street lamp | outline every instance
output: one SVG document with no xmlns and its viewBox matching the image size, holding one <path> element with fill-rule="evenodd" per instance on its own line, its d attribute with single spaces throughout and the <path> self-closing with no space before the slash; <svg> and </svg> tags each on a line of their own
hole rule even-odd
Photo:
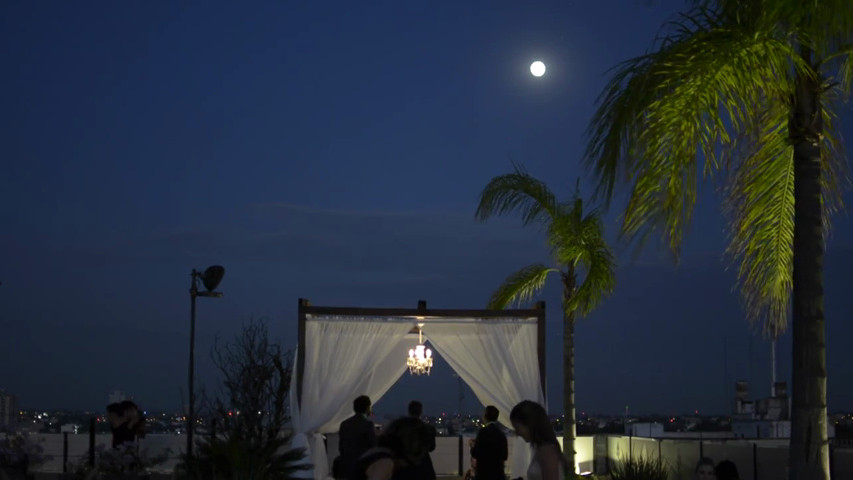
<svg viewBox="0 0 853 480">
<path fill-rule="evenodd" d="M 196 305 L 196 297 L 222 297 L 223 293 L 214 291 L 222 279 L 225 271 L 224 267 L 217 265 L 209 267 L 202 272 L 193 269 L 191 275 L 191 286 L 189 291 L 191 300 L 190 323 L 189 366 L 188 378 L 189 384 L 189 403 L 187 421 L 187 444 L 186 449 L 188 466 L 192 464 L 191 460 L 193 443 L 194 415 L 194 348 Z M 199 291 L 198 286 L 199 278 L 207 291 Z"/>
</svg>

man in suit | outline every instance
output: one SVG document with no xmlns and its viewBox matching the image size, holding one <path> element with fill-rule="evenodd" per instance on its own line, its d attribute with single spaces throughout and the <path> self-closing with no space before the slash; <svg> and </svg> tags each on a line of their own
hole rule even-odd
<svg viewBox="0 0 853 480">
<path fill-rule="evenodd" d="M 478 431 L 470 454 L 476 461 L 476 467 L 475 480 L 505 480 L 505 462 L 508 456 L 507 438 L 497 422 L 499 411 L 495 406 L 490 405 L 485 408 L 484 417 L 485 425 Z"/>
<path fill-rule="evenodd" d="M 419 424 L 419 429 L 422 433 L 422 442 L 427 452 L 431 452 L 435 450 L 436 444 L 435 440 L 436 434 L 435 428 L 422 420 L 423 410 L 423 406 L 420 401 L 414 400 L 408 404 L 408 413 L 410 418 Z M 420 465 L 416 467 L 416 472 L 413 472 L 413 476 L 412 480 L 436 480 L 436 475 L 430 454 L 426 453 Z"/>
<path fill-rule="evenodd" d="M 335 473 L 342 476 L 336 478 L 354 478 L 358 460 L 363 453 L 376 445 L 377 440 L 373 421 L 368 418 L 371 412 L 371 401 L 368 396 L 363 395 L 356 398 L 353 402 L 354 415 L 343 421 L 339 429 L 339 472 Z"/>
</svg>

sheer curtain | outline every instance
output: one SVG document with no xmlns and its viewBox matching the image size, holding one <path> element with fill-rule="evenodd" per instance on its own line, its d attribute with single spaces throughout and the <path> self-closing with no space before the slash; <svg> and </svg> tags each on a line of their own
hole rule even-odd
<svg viewBox="0 0 853 480">
<path fill-rule="evenodd" d="M 501 412 L 499 422 L 510 427 L 509 414 L 512 408 L 522 400 L 534 400 L 545 406 L 540 380 L 537 347 L 538 332 L 536 319 L 455 319 L 427 321 L 423 330 L 430 343 L 470 388 L 484 405 L 495 405 Z M 510 464 L 510 478 L 526 475 L 531 456 L 531 449 L 520 437 L 516 437 Z"/>
<path fill-rule="evenodd" d="M 366 394 L 375 402 L 396 382 L 406 369 L 404 359 L 411 340 L 408 334 L 414 324 L 411 319 L 372 318 L 352 317 L 312 317 L 306 318 L 305 333 L 305 362 L 302 383 L 302 398 L 300 403 L 296 402 L 296 378 L 291 385 L 291 413 L 296 434 L 293 441 L 293 447 L 307 447 L 310 461 L 313 465 L 313 479 L 324 480 L 329 477 L 327 456 L 322 433 L 336 431 L 341 421 L 352 415 L 352 401 L 359 395 Z"/>
</svg>

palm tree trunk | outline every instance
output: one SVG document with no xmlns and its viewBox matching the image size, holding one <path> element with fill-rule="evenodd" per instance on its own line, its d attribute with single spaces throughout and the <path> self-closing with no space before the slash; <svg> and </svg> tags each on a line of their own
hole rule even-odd
<svg viewBox="0 0 853 480">
<path fill-rule="evenodd" d="M 794 175 L 795 215 L 793 257 L 792 325 L 793 335 L 792 401 L 791 434 L 789 453 L 789 478 L 793 480 L 829 480 L 829 463 L 827 429 L 825 339 L 822 278 L 824 247 L 821 196 L 821 165 L 820 136 L 822 129 L 819 79 L 801 77 L 797 79 L 797 90 L 789 129 L 794 143 Z M 803 51 L 803 58 L 810 62 L 810 51 Z"/>
<path fill-rule="evenodd" d="M 567 273 L 563 275 L 563 326 L 564 330 L 563 341 L 563 413 L 564 417 L 563 428 L 563 450 L 569 472 L 575 474 L 575 450 L 574 446 L 576 425 L 575 410 L 574 381 L 574 332 L 575 322 L 574 313 L 567 307 L 574 293 L 576 281 L 573 266 L 570 265 Z"/>
</svg>

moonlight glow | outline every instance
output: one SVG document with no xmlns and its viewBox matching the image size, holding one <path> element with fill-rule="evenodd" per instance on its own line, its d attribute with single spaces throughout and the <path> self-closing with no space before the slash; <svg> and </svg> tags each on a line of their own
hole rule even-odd
<svg viewBox="0 0 853 480">
<path fill-rule="evenodd" d="M 541 61 L 536 60 L 530 66 L 530 73 L 536 77 L 540 77 L 545 74 L 546 68 L 545 64 Z"/>
</svg>

